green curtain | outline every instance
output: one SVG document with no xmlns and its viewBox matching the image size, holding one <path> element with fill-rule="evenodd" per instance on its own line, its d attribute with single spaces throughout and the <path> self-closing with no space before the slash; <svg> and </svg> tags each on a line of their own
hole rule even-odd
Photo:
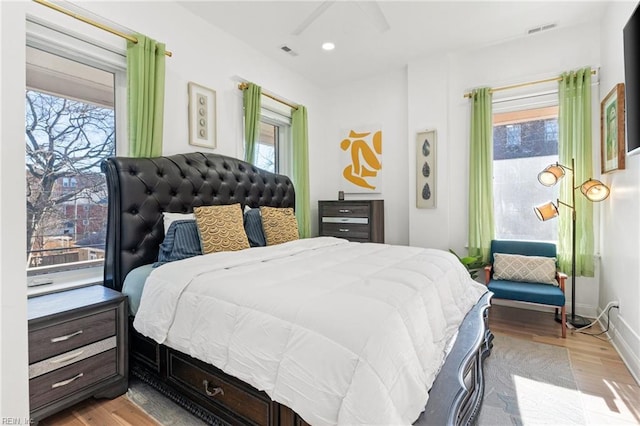
<svg viewBox="0 0 640 426">
<path fill-rule="evenodd" d="M 255 153 L 257 140 L 259 135 L 261 106 L 261 87 L 253 83 L 248 83 L 247 87 L 243 92 L 244 119 L 245 135 L 245 153 L 244 160 L 253 164 L 255 161 Z"/>
<path fill-rule="evenodd" d="M 307 116 L 307 108 L 301 105 L 296 109 L 292 109 L 292 122 L 291 126 L 292 140 L 293 170 L 293 180 L 296 190 L 296 217 L 298 222 L 300 237 L 305 238 L 309 237 L 311 233 L 310 214 L 309 177 L 308 133 Z"/>
<path fill-rule="evenodd" d="M 559 111 L 558 115 L 559 137 L 559 163 L 571 167 L 571 160 L 575 158 L 575 167 L 574 172 L 576 187 L 592 177 L 592 129 L 591 106 L 591 69 L 588 67 L 577 71 L 563 73 L 559 85 Z M 569 173 L 561 182 L 560 193 L 560 200 L 571 204 L 572 195 L 575 195 L 576 224 L 576 275 L 594 277 L 594 265 L 593 204 L 571 187 L 571 181 Z M 570 210 L 560 206 L 558 255 L 559 267 L 565 273 L 571 273 L 572 255 L 572 222 Z"/>
<path fill-rule="evenodd" d="M 489 88 L 481 88 L 472 91 L 472 99 L 470 139 L 469 186 L 469 256 L 481 256 L 485 262 L 489 262 L 490 245 L 494 235 L 493 175 L 493 141 L 492 108 L 492 96 Z"/>
<path fill-rule="evenodd" d="M 140 34 L 136 34 L 137 43 L 127 41 L 127 75 L 129 155 L 133 157 L 154 157 L 162 155 L 165 78 L 165 45 Z"/>
</svg>

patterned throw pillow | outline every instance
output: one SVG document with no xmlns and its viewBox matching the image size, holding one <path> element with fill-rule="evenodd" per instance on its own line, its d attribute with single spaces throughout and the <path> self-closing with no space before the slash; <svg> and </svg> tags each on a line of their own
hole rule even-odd
<svg viewBox="0 0 640 426">
<path fill-rule="evenodd" d="M 497 280 L 507 280 L 549 284 L 558 285 L 555 278 L 556 274 L 556 259 L 548 257 L 518 255 L 499 253 L 494 253 L 493 278 Z"/>
<path fill-rule="evenodd" d="M 299 239 L 298 224 L 294 212 L 292 208 L 282 208 L 260 207 L 262 219 L 262 223 L 267 245 L 275 245 Z"/>
<path fill-rule="evenodd" d="M 259 208 L 245 208 L 244 217 L 244 227 L 251 247 L 262 247 L 267 245 L 266 242 L 262 224 L 262 221 Z"/>
<path fill-rule="evenodd" d="M 240 204 L 234 204 L 232 205 L 221 205 L 201 207 L 194 208 L 194 212 L 202 247 L 203 254 L 224 251 L 235 251 L 245 249 L 250 247 L 246 233 L 243 226 L 243 216 Z"/>
<path fill-rule="evenodd" d="M 202 254 L 202 251 L 199 234 L 195 220 L 174 220 L 169 227 L 163 242 L 159 248 L 158 261 L 153 264 L 154 268 L 166 263 L 188 258 Z"/>
</svg>

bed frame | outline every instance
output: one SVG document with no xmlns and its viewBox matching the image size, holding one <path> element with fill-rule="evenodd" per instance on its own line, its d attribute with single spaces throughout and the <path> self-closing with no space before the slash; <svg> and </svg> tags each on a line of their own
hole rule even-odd
<svg viewBox="0 0 640 426">
<path fill-rule="evenodd" d="M 250 206 L 295 207 L 294 186 L 288 177 L 264 171 L 238 159 L 209 153 L 187 153 L 155 158 L 111 158 L 103 162 L 102 171 L 106 174 L 109 196 L 104 285 L 120 291 L 127 273 L 136 267 L 155 262 L 164 235 L 162 212 L 189 213 L 197 206 L 239 203 Z M 208 423 L 217 424 L 306 425 L 304 421 L 291 409 L 270 399 L 266 394 L 210 365 L 146 338 L 134 330 L 131 317 L 129 333 L 131 373 L 154 387 Z M 480 409 L 484 390 L 483 359 L 490 354 L 493 336 L 488 328 L 487 315 L 491 294 L 487 292 L 466 316 L 460 327 L 457 339 L 434 383 L 425 410 L 415 424 L 420 425 L 465 425 L 474 423 Z"/>
</svg>

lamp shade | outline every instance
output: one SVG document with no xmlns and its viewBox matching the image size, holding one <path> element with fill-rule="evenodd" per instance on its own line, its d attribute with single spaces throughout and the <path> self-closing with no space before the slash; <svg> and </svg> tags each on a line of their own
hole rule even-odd
<svg viewBox="0 0 640 426">
<path fill-rule="evenodd" d="M 553 202 L 549 202 L 544 204 L 533 207 L 535 212 L 539 220 L 544 221 L 551 219 L 555 217 L 559 214 L 557 206 Z"/>
<path fill-rule="evenodd" d="M 546 167 L 543 171 L 538 174 L 538 179 L 540 183 L 546 186 L 553 186 L 564 176 L 565 172 L 562 166 L 557 164 L 553 164 Z"/>
<path fill-rule="evenodd" d="M 607 198 L 610 192 L 609 188 L 603 183 L 598 180 L 593 179 L 589 179 L 583 183 L 580 187 L 581 191 L 585 197 L 589 200 L 593 202 L 597 202 L 602 201 Z"/>
</svg>

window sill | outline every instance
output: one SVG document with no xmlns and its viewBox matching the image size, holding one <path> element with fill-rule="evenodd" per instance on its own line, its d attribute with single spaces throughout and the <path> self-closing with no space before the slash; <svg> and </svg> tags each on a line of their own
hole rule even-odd
<svg viewBox="0 0 640 426">
<path fill-rule="evenodd" d="M 28 277 L 27 297 L 32 297 L 52 293 L 60 292 L 72 289 L 99 284 L 103 284 L 103 267 L 99 267 L 87 268 L 82 270 L 61 272 Z M 49 281 L 45 284 L 33 284 L 38 280 L 44 280 Z"/>
<path fill-rule="evenodd" d="M 54 293 L 61 292 L 77 288 L 85 287 L 98 284 L 102 285 L 102 278 L 98 278 L 93 280 L 89 280 L 73 281 L 61 283 L 56 283 L 31 287 L 28 287 L 27 292 L 27 296 L 28 298 Z"/>
</svg>

